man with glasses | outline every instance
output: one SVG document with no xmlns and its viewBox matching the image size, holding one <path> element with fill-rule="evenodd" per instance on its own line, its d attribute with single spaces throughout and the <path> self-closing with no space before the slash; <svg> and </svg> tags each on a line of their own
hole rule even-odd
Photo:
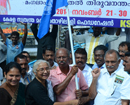
<svg viewBox="0 0 130 105">
<path fill-rule="evenodd" d="M 130 77 L 123 69 L 119 67 L 120 59 L 118 52 L 114 50 L 110 50 L 106 52 L 105 57 L 105 63 L 106 67 L 101 70 L 102 69 L 97 68 L 92 71 L 93 80 L 91 85 L 89 89 L 89 97 L 92 99 L 94 99 L 94 105 L 128 105 L 130 98 L 130 93 Z"/>
<path fill-rule="evenodd" d="M 55 69 L 50 71 L 50 75 L 49 79 L 52 83 L 53 89 L 56 94 L 57 98 L 58 103 L 59 102 L 63 102 L 72 100 L 76 99 L 76 97 L 80 99 L 83 99 L 85 102 L 82 101 L 80 101 L 84 103 L 86 102 L 90 100 L 89 99 L 88 97 L 82 98 L 81 97 L 87 94 L 86 90 L 88 89 L 88 86 L 82 73 L 79 69 L 78 71 L 78 67 L 75 65 L 72 67 L 69 66 L 69 55 L 70 55 L 68 50 L 64 48 L 60 48 L 56 53 L 56 60 L 59 66 Z M 79 90 L 76 90 L 75 78 L 75 74 L 77 73 L 79 88 Z"/>
<path fill-rule="evenodd" d="M 104 57 L 104 56 L 106 52 L 108 49 L 107 47 L 103 45 L 100 45 L 94 48 L 94 58 L 96 63 L 93 65 L 92 70 L 94 70 L 96 68 L 101 68 L 101 69 L 105 67 L 105 66 L 104 62 L 105 64 Z"/>
</svg>

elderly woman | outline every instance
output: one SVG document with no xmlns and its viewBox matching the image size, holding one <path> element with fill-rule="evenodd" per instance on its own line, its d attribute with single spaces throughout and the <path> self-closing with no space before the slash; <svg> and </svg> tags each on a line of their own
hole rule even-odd
<svg viewBox="0 0 130 105">
<path fill-rule="evenodd" d="M 50 71 L 50 65 L 47 61 L 43 60 L 38 60 L 34 63 L 33 68 L 33 72 L 34 72 L 36 77 L 34 79 L 27 87 L 26 92 L 26 97 L 25 102 L 26 100 L 26 105 L 62 105 L 60 104 L 67 105 L 76 105 L 78 104 L 78 100 L 74 100 L 66 102 L 55 102 L 54 104 L 54 98 L 53 89 L 51 85 L 51 82 L 46 79 L 49 77 Z"/>
</svg>

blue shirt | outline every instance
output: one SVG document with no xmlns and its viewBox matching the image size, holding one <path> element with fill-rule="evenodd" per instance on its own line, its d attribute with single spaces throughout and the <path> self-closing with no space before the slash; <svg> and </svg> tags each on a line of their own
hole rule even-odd
<svg viewBox="0 0 130 105">
<path fill-rule="evenodd" d="M 24 46 L 22 42 L 18 42 L 17 45 L 12 46 L 14 45 L 12 45 L 12 41 L 7 38 L 6 40 L 7 50 L 7 55 L 6 64 L 7 64 L 14 61 L 15 56 L 16 56 L 22 52 L 24 47 Z"/>
<path fill-rule="evenodd" d="M 94 68 L 99 68 L 96 62 L 92 67 L 92 70 L 96 69 Z M 99 67 L 102 69 L 105 68 L 105 63 L 101 66 L 103 67 Z"/>
</svg>

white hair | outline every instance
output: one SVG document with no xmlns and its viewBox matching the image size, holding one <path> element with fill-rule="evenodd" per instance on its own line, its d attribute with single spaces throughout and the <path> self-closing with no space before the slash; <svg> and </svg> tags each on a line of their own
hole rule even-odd
<svg viewBox="0 0 130 105">
<path fill-rule="evenodd" d="M 50 67 L 49 61 L 48 63 L 46 60 L 39 59 L 41 60 L 38 60 L 34 63 L 33 68 L 33 72 L 35 73 L 38 67 L 41 62 L 45 63 Z"/>
</svg>

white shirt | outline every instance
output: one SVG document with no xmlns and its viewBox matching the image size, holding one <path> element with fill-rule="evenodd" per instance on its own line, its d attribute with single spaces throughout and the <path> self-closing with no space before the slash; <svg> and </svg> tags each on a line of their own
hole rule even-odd
<svg viewBox="0 0 130 105">
<path fill-rule="evenodd" d="M 30 75 L 31 76 L 31 80 L 33 80 L 35 78 L 35 74 L 33 73 L 32 68 L 33 67 L 29 66 L 29 72 L 28 70 L 27 75 Z"/>
<path fill-rule="evenodd" d="M 123 62 L 123 60 L 121 60 L 119 66 L 120 68 L 124 69 Z"/>
<path fill-rule="evenodd" d="M 95 38 L 93 35 L 94 34 L 86 33 L 88 34 L 79 35 L 75 35 L 75 32 L 73 36 L 74 40 L 79 41 L 85 41 L 86 45 L 85 50 L 86 48 L 87 54 L 87 63 L 90 64 L 94 64 L 95 62 L 94 58 L 93 53 L 94 48 L 99 45 L 106 45 L 106 43 L 113 41 L 119 38 L 117 37 L 119 36 L 113 35 L 106 35 L 108 34 L 101 35 Z"/>
<path fill-rule="evenodd" d="M 53 89 L 51 81 L 47 80 L 46 79 L 47 84 L 48 96 L 54 103 L 54 98 L 55 100 Z"/>
<path fill-rule="evenodd" d="M 121 105 L 121 99 L 130 100 L 130 77 L 122 68 L 121 70 L 118 66 L 118 69 L 110 75 L 107 70 L 106 68 L 102 69 L 101 68 L 101 72 L 97 82 L 97 95 L 94 101 L 94 105 Z M 119 79 L 121 82 L 123 83 L 119 83 Z"/>
<path fill-rule="evenodd" d="M 32 69 L 32 67 L 28 65 L 29 67 L 29 71 L 27 73 L 31 75 Z"/>
<path fill-rule="evenodd" d="M 88 85 L 89 88 L 92 82 L 92 74 L 91 73 L 92 69 L 86 64 L 83 70 L 82 71 L 83 74 L 85 78 L 86 82 Z"/>
</svg>

